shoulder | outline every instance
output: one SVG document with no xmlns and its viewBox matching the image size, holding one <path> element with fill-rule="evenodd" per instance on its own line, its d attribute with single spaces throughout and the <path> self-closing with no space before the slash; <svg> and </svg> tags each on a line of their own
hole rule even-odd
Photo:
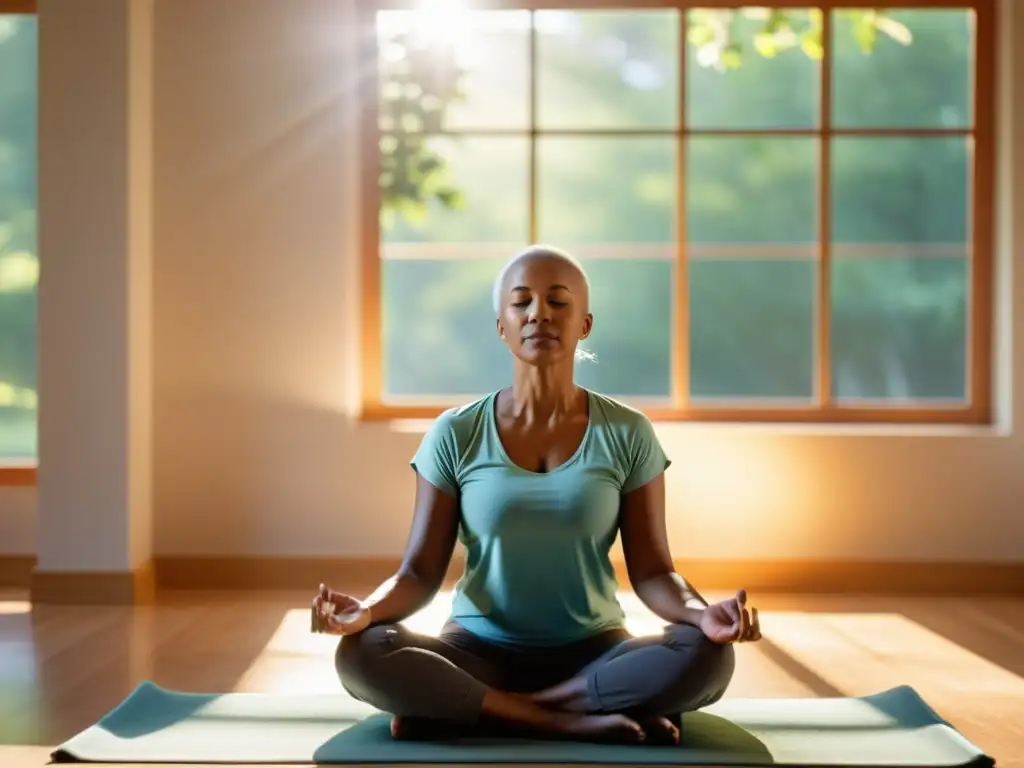
<svg viewBox="0 0 1024 768">
<path fill-rule="evenodd" d="M 609 396 L 590 391 L 592 408 L 595 408 L 598 423 L 607 428 L 626 436 L 633 437 L 654 436 L 654 427 L 648 416 L 637 408 Z"/>
<path fill-rule="evenodd" d="M 671 465 L 671 461 L 665 453 L 649 417 L 637 408 L 610 397 L 592 392 L 592 420 L 598 430 L 603 433 L 603 443 L 609 447 L 621 474 L 623 492 L 629 492 L 645 485 Z"/>
<path fill-rule="evenodd" d="M 465 447 L 480 431 L 484 425 L 490 409 L 493 405 L 493 400 L 497 393 L 491 393 L 474 401 L 447 409 L 436 418 L 428 431 L 428 435 L 432 435 L 436 439 L 443 439 L 455 446 Z"/>
<path fill-rule="evenodd" d="M 493 394 L 467 404 L 445 410 L 434 420 L 424 436 L 411 462 L 413 468 L 435 486 L 454 495 L 458 490 L 466 457 L 474 443 L 482 433 L 488 411 L 493 398 Z"/>
<path fill-rule="evenodd" d="M 479 442 L 484 433 L 488 416 L 496 393 L 492 393 L 468 403 L 447 409 L 436 417 L 424 436 L 420 450 L 441 453 L 453 469 L 461 465 L 474 446 Z"/>
</svg>

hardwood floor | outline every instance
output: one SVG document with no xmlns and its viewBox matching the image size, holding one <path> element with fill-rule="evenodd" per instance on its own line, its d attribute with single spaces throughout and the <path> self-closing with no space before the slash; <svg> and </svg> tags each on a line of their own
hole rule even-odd
<svg viewBox="0 0 1024 768">
<path fill-rule="evenodd" d="M 308 606 L 313 593 L 163 593 L 156 605 L 143 607 L 31 607 L 22 592 L 0 592 L 0 765 L 10 768 L 36 768 L 48 762 L 49 749 L 99 719 L 145 678 L 167 687 L 192 691 L 339 691 L 331 662 L 335 639 L 308 634 Z M 739 667 L 729 696 L 755 697 L 860 695 L 902 684 L 912 685 L 940 713 L 997 760 L 999 767 L 1024 768 L 1024 598 L 923 598 L 773 595 L 755 601 L 761 610 L 764 641 L 741 647 Z M 436 629 L 445 618 L 445 595 L 408 622 L 424 632 Z M 659 625 L 629 594 L 623 597 L 633 631 L 650 631 Z"/>
</svg>

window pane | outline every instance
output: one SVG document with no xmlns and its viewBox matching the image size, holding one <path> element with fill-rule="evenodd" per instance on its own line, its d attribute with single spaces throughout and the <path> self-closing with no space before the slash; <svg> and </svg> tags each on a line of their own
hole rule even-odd
<svg viewBox="0 0 1024 768">
<path fill-rule="evenodd" d="M 676 173 L 676 139 L 672 137 L 582 137 L 541 137 L 538 142 L 538 231 L 540 240 L 565 248 L 583 261 L 591 281 L 591 309 L 595 317 L 594 332 L 584 345 L 598 359 L 578 363 L 577 370 L 580 383 L 610 395 L 668 397 L 671 392 L 671 354 L 677 192 Z"/>
<path fill-rule="evenodd" d="M 834 12 L 833 117 L 834 126 L 844 128 L 965 128 L 973 123 L 974 12 L 967 10 L 897 10 L 881 12 L 874 9 L 850 9 Z"/>
<path fill-rule="evenodd" d="M 540 11 L 536 13 L 537 51 L 538 125 L 544 128 L 608 129 L 613 128 L 671 128 L 678 125 L 679 83 L 679 16 L 676 10 L 634 10 L 617 11 Z"/>
<path fill-rule="evenodd" d="M 833 240 L 840 246 L 867 243 L 886 244 L 912 247 L 921 244 L 950 244 L 962 248 L 969 240 L 970 159 L 967 140 L 961 137 L 835 137 L 832 143 L 831 215 Z"/>
<path fill-rule="evenodd" d="M 591 311 L 594 316 L 593 332 L 580 346 L 595 355 L 595 359 L 576 363 L 577 380 L 581 385 L 611 396 L 666 398 L 671 397 L 672 385 L 671 372 L 675 267 L 675 246 L 644 249 L 648 255 L 637 253 L 633 259 L 627 246 L 620 251 L 626 258 L 604 259 L 581 259 L 591 282 Z M 586 254 L 586 248 L 580 248 L 579 254 Z"/>
<path fill-rule="evenodd" d="M 0 16 L 0 458 L 34 459 L 37 453 L 36 404 L 36 316 L 38 265 L 36 229 L 37 173 L 36 161 L 37 51 L 37 24 L 34 16 Z"/>
<path fill-rule="evenodd" d="M 552 137 L 538 138 L 538 232 L 540 240 L 565 247 L 570 243 L 674 243 L 677 198 L 676 137 Z"/>
<path fill-rule="evenodd" d="M 381 140 L 382 239 L 388 243 L 405 242 L 526 242 L 529 234 L 529 147 L 528 138 L 463 136 L 459 137 L 403 137 L 383 136 Z"/>
<path fill-rule="evenodd" d="M 443 247 L 417 246 L 423 257 L 408 259 L 385 259 L 382 264 L 383 297 L 384 397 L 402 396 L 471 397 L 508 385 L 511 375 L 511 358 L 497 334 L 491 299 L 492 285 L 501 268 L 514 251 L 504 256 L 476 259 L 447 259 Z"/>
<path fill-rule="evenodd" d="M 768 259 L 752 254 L 750 258 L 716 259 L 692 259 L 688 266 L 690 313 L 690 396 L 696 400 L 792 398 L 806 400 L 814 396 L 814 366 L 816 261 L 807 259 Z"/>
<path fill-rule="evenodd" d="M 969 261 L 962 251 L 929 256 L 929 249 L 921 249 L 917 257 L 886 253 L 885 249 L 848 247 L 838 252 L 831 265 L 832 321 L 831 329 L 832 387 L 836 400 L 885 399 L 889 404 L 926 399 L 962 400 L 966 397 L 967 301 L 969 281 Z"/>
<path fill-rule="evenodd" d="M 388 11 L 379 13 L 377 19 L 380 73 L 380 124 L 382 130 L 458 130 L 487 128 L 524 129 L 529 126 L 529 13 L 522 11 L 468 11 L 441 16 L 439 11 Z"/>
<path fill-rule="evenodd" d="M 687 143 L 687 237 L 691 242 L 707 244 L 752 243 L 790 244 L 805 249 L 818 238 L 818 139 L 802 137 L 702 137 L 690 137 Z"/>
<path fill-rule="evenodd" d="M 744 8 L 740 9 L 701 9 L 690 11 L 687 20 L 687 122 L 689 127 L 701 129 L 763 129 L 814 128 L 820 124 L 820 65 L 802 48 L 820 32 L 821 13 L 817 10 L 778 8 Z"/>
<path fill-rule="evenodd" d="M 450 252 L 470 258 L 445 258 L 448 248 L 413 244 L 386 249 L 383 265 L 384 313 L 383 323 L 385 396 L 472 397 L 510 384 L 513 360 L 497 335 L 490 291 L 502 265 L 518 249 L 510 246 L 507 254 L 499 254 L 497 247 L 485 249 L 483 259 L 455 246 Z M 606 394 L 645 397 L 668 397 L 671 392 L 672 298 L 674 272 L 673 249 L 666 246 L 661 252 L 632 259 L 581 259 L 592 283 L 591 310 L 595 317 L 594 332 L 581 346 L 596 358 L 577 363 L 577 382 Z"/>
<path fill-rule="evenodd" d="M 833 142 L 832 221 L 832 388 L 837 399 L 886 399 L 892 401 L 926 398 L 960 398 L 965 396 L 965 337 L 967 322 L 969 231 L 969 162 L 967 141 L 956 137 L 838 138 Z"/>
</svg>

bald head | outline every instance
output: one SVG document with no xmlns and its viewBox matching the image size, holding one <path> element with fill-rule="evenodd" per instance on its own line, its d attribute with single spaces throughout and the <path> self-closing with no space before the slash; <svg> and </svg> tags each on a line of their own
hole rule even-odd
<svg viewBox="0 0 1024 768">
<path fill-rule="evenodd" d="M 534 245 L 515 255 L 500 271 L 494 283 L 492 293 L 492 306 L 496 315 L 500 315 L 505 293 L 510 290 L 509 281 L 526 262 L 537 260 L 550 260 L 560 264 L 577 278 L 576 282 L 582 286 L 584 296 L 580 298 L 583 302 L 584 311 L 588 311 L 589 301 L 589 280 L 584 269 L 577 259 L 566 251 L 552 246 L 542 245 Z"/>
</svg>

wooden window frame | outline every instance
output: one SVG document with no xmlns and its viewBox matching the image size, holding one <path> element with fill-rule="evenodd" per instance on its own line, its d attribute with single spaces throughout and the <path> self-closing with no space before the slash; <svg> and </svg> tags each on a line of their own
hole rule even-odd
<svg viewBox="0 0 1024 768">
<path fill-rule="evenodd" d="M 812 135 L 820 139 L 819 251 L 816 299 L 816 399 L 806 406 L 773 407 L 760 401 L 747 405 L 729 402 L 716 406 L 691 406 L 688 402 L 688 357 L 686 344 L 673 344 L 671 406 L 657 405 L 647 407 L 636 399 L 623 397 L 656 421 L 869 424 L 987 425 L 992 423 L 992 357 L 994 230 L 996 47 L 997 0 L 905 0 L 879 5 L 862 0 L 809 2 L 793 0 L 767 0 L 760 2 L 721 0 L 470 0 L 474 8 L 504 10 L 598 10 L 666 8 L 680 10 L 680 24 L 686 25 L 686 11 L 695 8 L 737 8 L 759 6 L 820 9 L 824 15 L 823 40 L 831 38 L 831 10 L 860 8 L 915 9 L 962 9 L 976 12 L 976 36 L 973 91 L 974 127 L 963 129 L 835 129 L 831 127 L 831 82 L 832 46 L 826 43 L 820 67 L 821 86 L 819 126 L 806 130 L 694 130 L 685 128 L 685 93 L 681 94 L 679 129 L 680 134 L 759 135 Z M 972 237 L 966 366 L 968 397 L 965 403 L 947 407 L 906 407 L 876 403 L 859 406 L 830 403 L 829 338 L 829 192 L 830 137 L 834 136 L 974 136 L 971 201 Z M 378 11 L 415 9 L 416 0 L 372 0 L 361 7 L 360 29 L 361 113 L 360 256 L 362 299 L 361 420 L 433 419 L 445 408 L 472 398 L 433 398 L 407 405 L 384 401 L 379 204 L 379 130 L 377 118 L 377 64 L 376 15 Z M 680 154 L 677 186 L 678 252 L 675 286 L 676 306 L 682 306 L 687 293 L 684 152 Z M 688 312 L 676 312 L 675 338 L 688 339 Z M 682 56 L 680 89 L 686 88 L 685 60 Z"/>
<path fill-rule="evenodd" d="M 21 486 L 19 487 L 35 486 L 37 478 L 37 469 L 33 460 L 16 464 L 12 463 L 0 465 L 0 487 Z M 0 0 L 0 15 L 24 15 L 37 13 L 37 5 L 36 0 Z M 0 460 L 11 461 L 0 456 Z"/>
</svg>

